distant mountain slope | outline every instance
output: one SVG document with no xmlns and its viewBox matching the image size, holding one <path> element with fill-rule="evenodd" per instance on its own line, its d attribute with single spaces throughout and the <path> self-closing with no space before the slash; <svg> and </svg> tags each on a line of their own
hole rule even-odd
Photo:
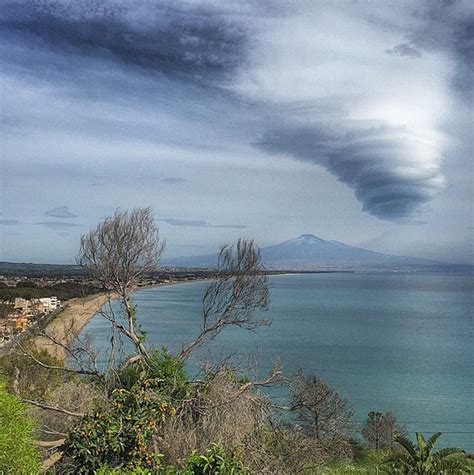
<svg viewBox="0 0 474 475">
<path fill-rule="evenodd" d="M 298 237 L 273 246 L 266 247 L 261 249 L 263 262 L 269 269 L 300 270 L 352 270 L 368 268 L 382 268 L 387 269 L 391 268 L 438 267 L 445 267 L 450 265 L 445 263 L 424 259 L 384 254 L 357 247 L 347 245 L 337 241 L 330 241 L 324 240 L 312 234 L 303 234 Z M 210 255 L 172 258 L 163 260 L 163 265 L 174 266 L 212 267 L 216 265 L 217 257 L 215 253 Z"/>
</svg>

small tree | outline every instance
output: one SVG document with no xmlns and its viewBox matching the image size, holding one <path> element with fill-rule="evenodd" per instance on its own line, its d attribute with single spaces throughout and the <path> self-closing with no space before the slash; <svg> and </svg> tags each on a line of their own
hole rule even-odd
<svg viewBox="0 0 474 475">
<path fill-rule="evenodd" d="M 353 428 L 353 412 L 348 406 L 346 401 L 332 388 L 325 382 L 313 375 L 305 376 L 301 374 L 297 380 L 293 392 L 293 409 L 297 411 L 299 420 L 305 432 L 309 435 L 317 439 L 326 450 L 338 455 L 345 455 L 349 450 L 349 442 Z"/>
<path fill-rule="evenodd" d="M 397 424 L 395 416 L 390 412 L 383 413 L 372 411 L 368 415 L 365 425 L 362 430 L 362 435 L 373 448 L 380 449 L 393 448 L 395 444 L 395 437 L 401 435 L 406 435 L 406 430 L 404 426 Z"/>
<path fill-rule="evenodd" d="M 141 278 L 157 269 L 158 262 L 165 245 L 160 241 L 158 229 L 155 223 L 151 208 L 138 208 L 131 211 L 116 211 L 112 217 L 106 219 L 93 230 L 81 237 L 81 244 L 77 260 L 82 267 L 91 271 L 101 282 L 105 288 L 116 293 L 121 301 L 125 315 L 125 324 L 120 323 L 113 315 L 108 317 L 113 327 L 132 342 L 136 349 L 136 357 L 140 358 L 149 363 L 149 357 L 143 342 L 143 337 L 136 325 L 136 312 L 131 300 L 131 293 L 137 286 Z"/>
</svg>

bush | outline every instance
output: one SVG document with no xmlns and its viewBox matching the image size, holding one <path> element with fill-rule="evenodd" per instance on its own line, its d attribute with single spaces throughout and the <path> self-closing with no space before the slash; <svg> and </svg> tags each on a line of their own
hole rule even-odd
<svg viewBox="0 0 474 475">
<path fill-rule="evenodd" d="M 33 438 L 35 427 L 33 420 L 26 415 L 26 407 L 16 396 L 7 392 L 4 384 L 0 381 L 0 473 L 5 474 L 33 474 L 40 473 L 40 462 L 41 458 L 38 449 L 31 443 Z"/>
<path fill-rule="evenodd" d="M 156 470 L 161 464 L 162 456 L 151 448 L 151 438 L 158 433 L 159 428 L 167 417 L 174 414 L 174 408 L 162 398 L 159 389 L 159 382 L 148 379 L 135 385 L 130 389 L 119 388 L 113 390 L 111 395 L 107 402 L 97 407 L 85 416 L 81 420 L 70 432 L 63 446 L 63 453 L 76 467 L 75 473 L 93 473 L 104 465 L 114 468 L 123 468 L 131 470 L 146 469 Z"/>
<path fill-rule="evenodd" d="M 141 363 L 130 366 L 120 371 L 119 376 L 119 387 L 130 389 L 146 376 L 146 378 L 155 380 L 164 396 L 170 397 L 174 399 L 181 399 L 186 394 L 188 385 L 188 378 L 182 361 L 180 361 L 168 351 L 166 347 L 159 349 L 151 350 L 150 355 L 151 368 L 147 367 Z"/>
<path fill-rule="evenodd" d="M 247 442 L 265 421 L 269 415 L 269 400 L 265 397 L 248 390 L 242 391 L 241 386 L 236 380 L 234 371 L 229 368 L 221 368 L 216 372 L 210 371 L 204 372 L 202 383 L 193 385 L 185 399 L 181 401 L 177 407 L 176 417 L 170 418 L 164 425 L 159 438 L 160 449 L 165 456 L 166 462 L 178 466 L 184 466 L 184 462 L 193 449 L 200 453 L 204 453 L 215 442 L 230 454 L 237 449 L 243 455 L 245 464 Z"/>
<path fill-rule="evenodd" d="M 187 457 L 185 474 L 201 475 L 212 474 L 232 475 L 245 474 L 249 473 L 238 456 L 234 454 L 230 455 L 225 452 L 223 448 L 216 444 L 212 444 L 210 448 L 204 454 L 200 454 L 194 451 Z"/>
</svg>

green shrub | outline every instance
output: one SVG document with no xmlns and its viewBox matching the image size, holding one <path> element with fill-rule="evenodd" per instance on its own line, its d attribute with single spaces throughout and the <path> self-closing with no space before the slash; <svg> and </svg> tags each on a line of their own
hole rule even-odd
<svg viewBox="0 0 474 475">
<path fill-rule="evenodd" d="M 203 475 L 210 474 L 235 475 L 249 473 L 238 456 L 227 454 L 222 447 L 216 444 L 212 444 L 210 448 L 204 454 L 200 454 L 194 451 L 186 458 L 186 471 L 182 472 L 183 474 Z"/>
<path fill-rule="evenodd" d="M 442 432 L 437 432 L 427 439 L 422 433 L 416 432 L 416 445 L 411 440 L 404 436 L 396 436 L 395 440 L 405 451 L 388 456 L 384 461 L 385 468 L 388 473 L 413 473 L 419 475 L 427 475 L 447 473 L 452 474 L 459 474 L 468 473 L 468 468 L 467 458 L 461 457 L 462 450 L 458 448 L 445 448 L 435 451 L 435 446 Z"/>
<path fill-rule="evenodd" d="M 186 394 L 188 381 L 187 375 L 184 368 L 184 364 L 169 352 L 165 346 L 160 349 L 153 349 L 150 353 L 151 368 L 146 367 L 142 364 L 137 364 L 126 368 L 119 373 L 119 381 L 120 387 L 131 388 L 145 377 L 159 382 L 159 386 L 163 394 L 176 399 L 180 399 Z"/>
<path fill-rule="evenodd" d="M 26 415 L 26 406 L 22 403 L 18 397 L 7 392 L 4 385 L 0 380 L 0 474 L 35 474 L 40 473 L 40 462 L 41 458 L 38 449 L 32 443 L 35 426 L 33 420 Z"/>
<path fill-rule="evenodd" d="M 83 418 L 70 432 L 63 446 L 63 453 L 76 467 L 75 473 L 93 473 L 104 465 L 114 468 L 123 468 L 131 470 L 146 469 L 156 470 L 161 464 L 161 455 L 150 449 L 150 440 L 158 431 L 165 419 L 175 413 L 174 407 L 163 399 L 159 391 L 159 381 L 147 380 L 133 386 L 131 389 L 120 388 L 113 390 L 111 395 L 106 404 L 97 407 Z"/>
</svg>

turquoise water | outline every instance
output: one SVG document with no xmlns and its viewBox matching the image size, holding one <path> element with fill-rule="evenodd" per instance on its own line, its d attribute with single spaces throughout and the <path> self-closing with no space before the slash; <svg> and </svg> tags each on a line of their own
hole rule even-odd
<svg viewBox="0 0 474 475">
<path fill-rule="evenodd" d="M 357 420 L 362 421 L 370 410 L 391 411 L 412 431 L 428 432 L 443 431 L 442 445 L 455 445 L 474 451 L 474 277 L 464 275 L 333 274 L 271 276 L 271 304 L 266 316 L 272 317 L 272 324 L 254 333 L 235 328 L 227 329 L 211 345 L 200 351 L 199 357 L 218 359 L 230 353 L 243 364 L 256 360 L 261 376 L 276 362 L 281 361 L 286 372 L 293 373 L 300 368 L 316 373 L 340 391 L 355 410 Z M 139 317 L 148 334 L 149 343 L 167 346 L 175 352 L 199 330 L 201 301 L 206 281 L 140 290 L 135 296 Z M 85 331 L 92 333 L 98 346 L 107 345 L 108 325 L 104 319 L 96 317 L 86 327 Z"/>
</svg>

